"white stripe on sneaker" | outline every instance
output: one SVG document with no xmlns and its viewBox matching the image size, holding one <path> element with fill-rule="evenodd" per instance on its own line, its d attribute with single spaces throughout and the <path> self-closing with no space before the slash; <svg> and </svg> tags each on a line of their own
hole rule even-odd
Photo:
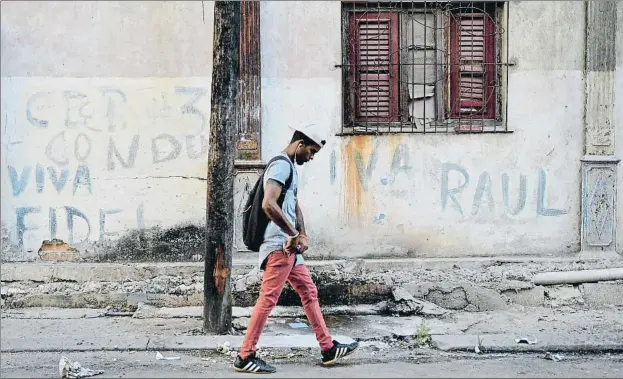
<svg viewBox="0 0 623 379">
<path fill-rule="evenodd" d="M 256 366 L 258 367 L 254 367 L 256 368 L 251 371 L 256 372 L 260 369 L 260 366 Z"/>
<path fill-rule="evenodd" d="M 253 362 L 249 362 L 244 368 L 243 366 L 243 370 L 248 370 L 250 367 L 251 366 L 253 365 Z"/>
</svg>

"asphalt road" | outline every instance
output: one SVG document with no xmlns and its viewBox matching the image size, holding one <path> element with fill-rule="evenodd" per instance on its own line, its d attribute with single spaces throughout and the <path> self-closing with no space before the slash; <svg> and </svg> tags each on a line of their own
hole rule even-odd
<svg viewBox="0 0 623 379">
<path fill-rule="evenodd" d="M 331 368 L 319 366 L 319 359 L 311 352 L 306 351 L 279 360 L 281 353 L 265 360 L 277 366 L 278 372 L 270 377 L 300 377 L 323 378 L 350 377 L 370 378 L 387 377 L 418 378 L 435 377 L 494 378 L 527 378 L 531 377 L 556 378 L 582 377 L 587 378 L 623 378 L 623 355 L 563 355 L 563 361 L 546 360 L 543 354 L 519 355 L 499 355 L 479 356 L 467 354 L 444 354 L 432 351 L 415 355 L 389 351 L 381 356 L 370 356 L 370 352 L 362 351 Z M 231 367 L 231 358 L 213 353 L 204 356 L 199 352 L 161 352 L 165 357 L 180 356 L 180 360 L 156 360 L 156 352 L 76 352 L 65 354 L 71 360 L 80 362 L 84 367 L 105 372 L 95 378 L 166 378 L 247 377 L 251 375 L 234 372 Z M 60 378 L 58 366 L 62 353 L 2 353 L 0 374 L 1 378 Z"/>
</svg>

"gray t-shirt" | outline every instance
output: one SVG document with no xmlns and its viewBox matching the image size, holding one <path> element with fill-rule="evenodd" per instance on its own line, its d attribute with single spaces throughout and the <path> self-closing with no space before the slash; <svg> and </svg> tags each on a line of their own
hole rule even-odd
<svg viewBox="0 0 623 379">
<path fill-rule="evenodd" d="M 270 178 L 282 184 L 284 187 L 292 168 L 292 182 L 285 196 L 282 206 L 282 210 L 287 220 L 294 226 L 296 226 L 296 206 L 298 186 L 298 178 L 296 168 L 285 153 L 281 153 L 287 160 L 280 159 L 273 162 L 266 168 L 263 181 L 264 187 Z M 271 252 L 278 250 L 282 250 L 283 246 L 287 239 L 288 235 L 278 226 L 270 220 L 264 235 L 264 241 L 260 247 L 259 254 L 260 267 Z M 297 264 L 303 264 L 303 259 L 301 255 L 297 255 Z"/>
</svg>

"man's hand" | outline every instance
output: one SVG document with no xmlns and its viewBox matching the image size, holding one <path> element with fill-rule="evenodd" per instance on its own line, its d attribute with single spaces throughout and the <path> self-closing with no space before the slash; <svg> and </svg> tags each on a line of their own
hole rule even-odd
<svg viewBox="0 0 623 379">
<path fill-rule="evenodd" d="M 289 236 L 284 244 L 284 250 L 289 254 L 293 254 L 296 252 L 296 248 L 299 243 L 300 235 L 299 236 L 298 232 L 296 236 Z"/>
<path fill-rule="evenodd" d="M 299 236 L 298 243 L 300 246 L 300 251 L 303 253 L 308 250 L 309 246 L 308 238 L 306 235 L 302 234 Z"/>
</svg>

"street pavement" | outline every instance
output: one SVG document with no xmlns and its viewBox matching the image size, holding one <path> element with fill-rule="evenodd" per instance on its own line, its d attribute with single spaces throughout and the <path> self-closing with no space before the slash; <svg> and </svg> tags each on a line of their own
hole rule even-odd
<svg viewBox="0 0 623 379">
<path fill-rule="evenodd" d="M 401 378 L 438 378 L 442 377 L 483 378 L 619 378 L 623 376 L 623 356 L 606 354 L 585 356 L 564 355 L 562 361 L 547 360 L 540 354 L 469 356 L 457 353 L 440 355 L 436 353 L 407 357 L 399 353 L 397 358 L 376 361 L 366 358 L 368 351 L 363 351 L 330 368 L 320 366 L 318 356 L 306 355 L 301 359 L 266 359 L 269 363 L 274 364 L 278 370 L 272 377 L 344 378 L 348 377 L 367 378 L 392 377 Z M 203 356 L 186 352 L 160 352 L 166 357 L 179 357 L 181 360 L 155 360 L 156 352 L 77 352 L 65 355 L 86 367 L 105 372 L 94 378 L 234 378 L 251 376 L 234 372 L 231 367 L 231 358 L 224 356 Z M 2 353 L 1 378 L 59 378 L 58 365 L 62 353 Z"/>
<path fill-rule="evenodd" d="M 293 328 L 307 321 L 296 309 L 283 312 L 289 316 L 271 317 L 259 344 L 260 351 L 266 361 L 278 367 L 275 377 L 469 377 L 588 377 L 592 378 L 623 377 L 623 327 L 621 308 L 614 307 L 609 309 L 593 310 L 565 308 L 511 308 L 502 312 L 457 312 L 437 317 L 398 317 L 374 315 L 356 316 L 327 316 L 326 320 L 333 337 L 344 342 L 359 340 L 361 347 L 357 353 L 332 368 L 321 367 L 319 351 L 313 332 L 309 327 Z M 121 378 L 154 378 L 245 377 L 231 369 L 232 352 L 239 348 L 248 319 L 244 315 L 234 318 L 234 324 L 238 329 L 227 335 L 205 335 L 201 329 L 200 311 L 196 309 L 159 309 L 150 315 L 135 313 L 133 317 L 109 317 L 105 309 L 76 309 L 31 308 L 3 310 L 0 325 L 1 362 L 0 378 L 20 377 L 59 378 L 59 362 L 63 356 L 90 369 L 105 371 L 98 377 Z M 165 357 L 180 358 L 173 360 L 156 359 L 157 351 Z M 223 345 L 229 346 L 233 351 L 218 352 Z"/>
</svg>

